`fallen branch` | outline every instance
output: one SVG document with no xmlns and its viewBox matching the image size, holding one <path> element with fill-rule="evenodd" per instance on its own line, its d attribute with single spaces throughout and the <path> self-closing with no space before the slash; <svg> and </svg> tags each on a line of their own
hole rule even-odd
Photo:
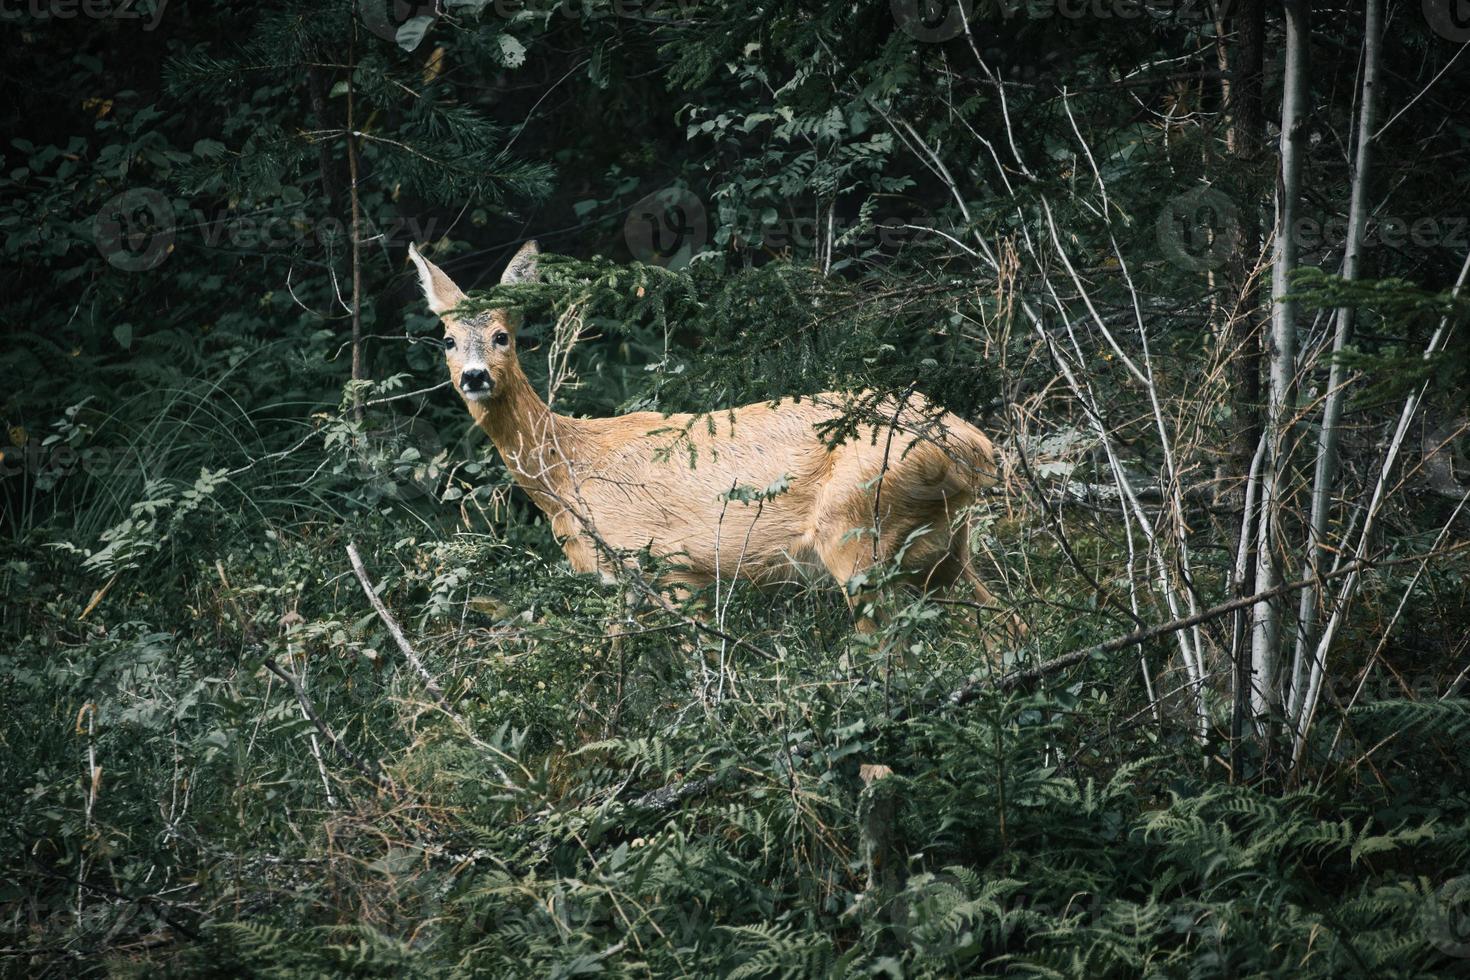
<svg viewBox="0 0 1470 980">
<path fill-rule="evenodd" d="M 411 668 L 418 674 L 427 692 L 445 712 L 463 725 L 444 692 L 407 640 L 402 630 L 376 592 L 376 588 L 368 576 L 355 543 L 349 543 L 346 548 L 352 567 L 367 597 Z"/>
<path fill-rule="evenodd" d="M 1384 568 L 1452 555 L 1470 548 L 1470 540 L 1437 551 L 1385 560 L 1364 559 L 1352 562 L 1328 573 L 1288 583 L 1248 596 L 1237 598 L 1191 615 L 1134 631 L 1052 659 L 1031 668 L 998 677 L 976 678 L 952 692 L 937 705 L 936 710 L 958 707 L 971 703 L 989 684 L 1001 691 L 1014 690 L 1100 655 L 1120 651 L 1278 597 L 1370 568 Z M 630 803 L 632 808 L 659 812 L 710 793 L 727 781 L 723 772 L 669 784 L 647 792 Z M 748 770 L 742 770 L 728 779 L 738 786 L 754 775 Z M 905 711 L 894 716 L 889 723 L 905 721 L 911 714 Z M 806 754 L 798 750 L 797 757 Z"/>
<path fill-rule="evenodd" d="M 1020 687 L 1099 655 L 1119 651 L 1205 622 L 1334 579 L 1375 567 L 1386 567 L 1446 556 L 1470 547 L 1470 542 L 1463 542 L 1439 552 L 1380 561 L 1360 559 L 1323 574 L 1276 586 L 1249 596 L 1241 597 L 1166 623 L 1139 629 L 1092 646 L 1063 655 L 1028 669 L 1000 677 L 993 682 L 999 690 L 1005 691 Z M 951 694 L 946 700 L 947 706 L 959 706 L 973 700 L 979 690 L 993 679 L 987 677 L 971 681 Z"/>
<path fill-rule="evenodd" d="M 263 662 L 265 668 L 281 679 L 291 688 L 303 712 L 333 749 L 345 760 L 369 780 L 386 788 L 391 788 L 391 783 L 381 774 L 376 765 L 364 760 L 351 751 L 331 729 L 318 714 L 297 679 L 279 666 L 274 657 L 266 657 Z"/>
<path fill-rule="evenodd" d="M 376 612 L 387 628 L 404 657 L 421 680 L 427 692 L 434 700 L 436 704 L 460 729 L 475 747 L 494 755 L 525 770 L 519 761 L 501 749 L 477 737 L 472 728 L 454 708 L 442 689 L 409 643 L 401 628 L 378 596 L 375 587 L 367 574 L 355 544 L 349 543 L 346 549 L 355 573 Z M 514 784 L 500 765 L 492 763 L 505 788 L 515 788 Z"/>
</svg>

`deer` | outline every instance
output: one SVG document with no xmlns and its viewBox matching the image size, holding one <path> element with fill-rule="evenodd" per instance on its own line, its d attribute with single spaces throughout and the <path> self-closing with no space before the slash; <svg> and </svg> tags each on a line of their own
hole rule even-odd
<svg viewBox="0 0 1470 980">
<path fill-rule="evenodd" d="M 614 581 L 622 557 L 646 551 L 664 565 L 658 587 L 677 596 L 736 579 L 766 585 L 828 574 L 841 587 L 860 632 L 873 632 L 876 592 L 863 586 L 877 566 L 897 560 L 896 577 L 927 592 L 966 581 L 980 607 L 992 607 L 994 599 L 970 564 L 970 505 L 1000 477 L 999 458 L 988 437 L 964 419 L 934 407 L 917 391 L 879 402 L 881 420 L 859 425 L 856 437 L 830 445 L 821 430 L 844 413 L 854 396 L 834 392 L 755 403 L 699 415 L 644 411 L 603 418 L 579 418 L 554 412 L 531 385 L 517 357 L 518 315 L 503 308 L 470 315 L 460 309 L 467 294 L 413 244 L 409 251 L 428 308 L 441 322 L 448 375 L 474 422 L 492 441 L 514 480 L 546 516 L 572 570 Z M 499 281 L 504 284 L 538 281 L 539 245 L 529 240 L 511 259 Z M 741 488 L 780 488 L 774 492 L 740 493 Z"/>
</svg>

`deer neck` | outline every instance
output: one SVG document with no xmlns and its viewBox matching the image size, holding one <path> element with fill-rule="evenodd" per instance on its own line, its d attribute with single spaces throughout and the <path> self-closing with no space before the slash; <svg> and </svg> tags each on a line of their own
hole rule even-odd
<svg viewBox="0 0 1470 980">
<path fill-rule="evenodd" d="M 477 424 L 492 440 L 518 484 L 532 493 L 534 500 L 546 508 L 539 491 L 562 495 L 568 482 L 567 463 L 575 461 L 580 442 L 576 420 L 553 413 L 532 386 L 517 362 L 513 361 L 497 384 L 497 396 L 485 403 L 470 403 L 470 411 Z"/>
</svg>

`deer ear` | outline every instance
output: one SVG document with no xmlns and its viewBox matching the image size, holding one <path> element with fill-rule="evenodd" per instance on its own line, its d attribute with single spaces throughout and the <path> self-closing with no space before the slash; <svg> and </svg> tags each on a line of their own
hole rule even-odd
<svg viewBox="0 0 1470 980">
<path fill-rule="evenodd" d="M 501 278 L 501 284 L 507 284 L 539 281 L 537 263 L 540 252 L 538 244 L 534 239 L 525 243 L 510 261 Z"/>
<path fill-rule="evenodd" d="M 453 309 L 465 299 L 465 294 L 442 270 L 422 256 L 415 245 L 410 244 L 409 256 L 416 266 L 421 287 L 430 310 L 435 314 L 440 316 Z"/>
</svg>

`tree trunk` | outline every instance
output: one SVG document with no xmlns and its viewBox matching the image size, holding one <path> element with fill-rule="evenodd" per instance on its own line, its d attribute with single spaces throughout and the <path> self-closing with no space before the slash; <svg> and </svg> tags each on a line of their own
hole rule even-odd
<svg viewBox="0 0 1470 980">
<path fill-rule="evenodd" d="M 1283 81 L 1280 150 L 1272 279 L 1273 307 L 1267 356 L 1270 386 L 1267 408 L 1267 443 L 1262 486 L 1260 519 L 1256 531 L 1257 546 L 1255 592 L 1268 592 L 1280 583 L 1282 558 L 1278 547 L 1283 525 L 1294 401 L 1296 338 L 1296 303 L 1285 298 L 1299 260 L 1294 230 L 1298 215 L 1307 104 L 1308 0 L 1286 0 L 1286 56 Z M 1280 657 L 1280 599 L 1258 604 L 1252 614 L 1252 707 L 1259 721 L 1278 712 L 1281 702 Z"/>
<path fill-rule="evenodd" d="M 355 95 L 352 75 L 355 70 L 355 52 L 349 59 L 347 91 L 347 122 L 346 149 L 349 168 L 350 232 L 350 257 L 352 284 L 351 319 L 352 345 L 351 376 L 353 381 L 361 381 L 365 376 L 362 345 L 361 324 L 362 285 L 361 280 L 361 217 L 355 110 Z M 354 389 L 353 408 L 355 421 L 362 422 L 364 409 L 361 392 Z"/>
<path fill-rule="evenodd" d="M 1261 441 L 1260 392 L 1262 313 L 1254 266 L 1261 239 L 1262 168 L 1265 122 L 1263 99 L 1265 20 L 1263 0 L 1238 0 L 1230 17 L 1217 17 L 1222 69 L 1227 75 L 1221 86 L 1226 120 L 1226 146 L 1237 167 L 1240 238 L 1226 271 L 1237 302 L 1228 315 L 1221 340 L 1227 366 L 1230 435 L 1224 485 L 1233 486 L 1228 497 L 1241 509 L 1233 551 L 1238 557 L 1233 583 L 1235 599 L 1253 593 L 1255 570 L 1253 486 L 1256 480 L 1252 465 Z M 1250 706 L 1249 608 L 1244 607 L 1232 617 L 1230 650 L 1234 696 L 1231 721 L 1232 772 L 1241 771 L 1240 751 Z"/>
<path fill-rule="evenodd" d="M 1348 281 L 1359 279 L 1369 207 L 1367 198 L 1373 133 L 1376 125 L 1376 95 L 1381 62 L 1382 0 L 1366 0 L 1363 79 L 1357 142 L 1350 201 L 1349 218 L 1341 276 Z M 1312 490 L 1308 540 L 1310 573 L 1319 575 L 1327 555 L 1326 533 L 1333 495 L 1345 381 L 1341 355 L 1351 335 L 1356 308 L 1344 305 L 1337 310 L 1335 334 Z M 1309 662 L 1316 638 L 1321 593 L 1314 586 L 1301 593 L 1292 674 L 1288 717 L 1298 724 L 1304 701 Z"/>
</svg>

